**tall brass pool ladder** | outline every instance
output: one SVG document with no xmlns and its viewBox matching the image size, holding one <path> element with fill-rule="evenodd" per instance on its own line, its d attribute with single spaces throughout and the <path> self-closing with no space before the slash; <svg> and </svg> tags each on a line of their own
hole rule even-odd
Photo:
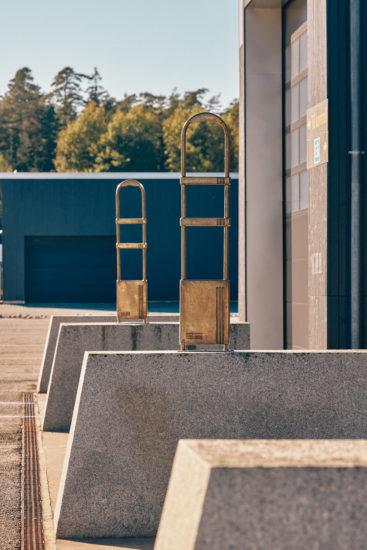
<svg viewBox="0 0 367 550">
<path fill-rule="evenodd" d="M 222 118 L 214 113 L 204 112 L 191 116 L 184 124 L 181 135 L 181 216 L 181 270 L 180 293 L 180 341 L 181 349 L 199 345 L 212 346 L 222 345 L 225 350 L 229 350 L 230 336 L 230 292 L 229 269 L 229 228 L 231 222 L 229 216 L 229 191 L 231 180 L 229 172 L 230 152 L 228 127 Z M 224 131 L 224 177 L 208 176 L 186 176 L 186 139 L 187 131 L 190 125 L 199 122 L 218 123 Z M 186 271 L 187 261 L 186 238 L 186 227 L 223 227 L 224 236 L 223 243 L 223 280 L 188 280 Z M 186 189 L 187 185 L 219 185 L 224 187 L 224 216 L 220 218 L 197 218 L 187 217 L 186 210 Z"/>
<path fill-rule="evenodd" d="M 147 289 L 146 266 L 146 253 L 147 249 L 146 232 L 147 219 L 146 216 L 146 204 L 145 191 L 143 185 L 139 182 L 135 180 L 127 180 L 120 183 L 116 189 L 116 242 L 117 264 L 116 300 L 117 306 L 117 318 L 118 322 L 131 319 L 140 319 L 145 322 L 147 318 Z M 121 272 L 120 253 L 121 249 L 142 249 L 142 280 L 121 280 Z M 141 190 L 142 218 L 120 218 L 120 191 L 125 187 L 137 187 Z M 138 224 L 142 224 L 142 242 L 138 243 L 120 243 L 120 225 L 126 224 L 133 225 Z"/>
</svg>

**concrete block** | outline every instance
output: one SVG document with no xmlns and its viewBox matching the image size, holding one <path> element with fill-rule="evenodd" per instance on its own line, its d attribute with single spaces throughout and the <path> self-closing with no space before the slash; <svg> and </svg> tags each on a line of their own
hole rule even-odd
<svg viewBox="0 0 367 550">
<path fill-rule="evenodd" d="M 94 352 L 85 354 L 55 511 L 55 526 L 59 538 L 153 536 L 157 530 L 168 482 L 171 467 L 178 440 L 183 438 L 206 439 L 306 439 L 365 438 L 367 434 L 367 352 L 284 352 L 230 352 L 226 353 L 154 352 Z"/>
<path fill-rule="evenodd" d="M 43 431 L 69 431 L 84 354 L 86 350 L 110 350 L 177 349 L 178 335 L 178 323 L 150 323 L 144 324 L 106 323 L 67 324 L 61 323 L 59 329 L 59 335 L 55 352 L 49 383 L 43 418 Z"/>
<path fill-rule="evenodd" d="M 179 346 L 179 324 L 174 322 L 168 323 L 151 323 L 141 324 L 115 323 L 61 324 L 48 389 L 43 422 L 43 430 L 50 431 L 69 431 L 84 353 L 85 351 L 96 350 L 177 350 Z M 236 349 L 249 349 L 250 345 L 249 328 L 249 323 L 236 322 L 231 324 L 231 345 Z"/>
<path fill-rule="evenodd" d="M 37 387 L 37 393 L 46 393 L 49 381 L 56 345 L 59 329 L 61 323 L 68 323 L 79 322 L 83 323 L 90 322 L 108 322 L 113 320 L 113 314 L 95 317 L 97 316 L 51 316 L 43 356 Z"/>
<path fill-rule="evenodd" d="M 46 393 L 48 387 L 51 370 L 55 352 L 59 329 L 61 323 L 95 323 L 112 322 L 116 321 L 116 311 L 102 315 L 51 316 L 48 333 L 44 350 L 43 358 L 37 386 L 37 393 Z M 179 320 L 179 314 L 158 314 L 152 313 L 148 315 L 148 320 L 154 322 L 175 322 Z"/>
<path fill-rule="evenodd" d="M 154 550 L 220 550 L 234 548 L 244 550 L 265 549 L 280 550 L 298 548 L 307 548 L 341 550 L 349 549 L 362 550 L 366 547 L 367 525 L 365 519 L 367 511 L 367 440 L 183 440 L 178 444 Z"/>
</svg>

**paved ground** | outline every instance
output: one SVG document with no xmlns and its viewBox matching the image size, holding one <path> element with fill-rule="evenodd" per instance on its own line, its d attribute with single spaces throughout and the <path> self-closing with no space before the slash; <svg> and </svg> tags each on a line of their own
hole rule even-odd
<svg viewBox="0 0 367 550">
<path fill-rule="evenodd" d="M 79 308 L 57 307 L 33 307 L 5 304 L 0 304 L 0 550 L 14 550 L 20 548 L 20 538 L 21 474 L 21 465 L 22 393 L 28 391 L 35 391 L 47 333 L 50 314 L 81 314 L 101 312 L 102 306 L 96 306 L 87 310 Z"/>
<path fill-rule="evenodd" d="M 19 422 L 10 419 L 5 422 L 0 418 L 1 435 L 0 436 L 0 529 L 1 550 L 11 550 L 20 548 L 20 514 L 19 510 L 20 496 L 20 457 L 21 447 Z M 4 407 L 1 406 L 1 415 L 4 411 Z"/>
<path fill-rule="evenodd" d="M 46 319 L 53 315 L 89 315 L 108 313 L 114 314 L 115 308 L 113 304 L 48 304 L 44 305 L 36 304 L 23 304 L 23 305 L 7 303 L 2 303 L 0 300 L 0 318 Z"/>
<path fill-rule="evenodd" d="M 34 391 L 36 386 L 37 378 L 49 321 L 44 319 L 0 318 L 0 504 L 0 550 L 11 550 L 20 548 L 20 531 L 21 465 L 22 393 L 26 391 Z M 0 305 L 0 314 L 2 309 Z"/>
<path fill-rule="evenodd" d="M 23 392 L 35 392 L 46 339 L 50 315 L 83 315 L 113 312 L 112 305 L 95 304 L 87 306 L 83 304 L 71 307 L 67 305 L 27 306 L 0 303 L 0 550 L 19 550 L 21 542 L 21 473 L 22 399 Z M 110 550 L 117 547 L 121 549 L 152 550 L 153 543 L 152 539 L 137 539 L 111 540 L 107 540 L 77 542 L 69 541 L 57 541 L 57 550 Z"/>
</svg>

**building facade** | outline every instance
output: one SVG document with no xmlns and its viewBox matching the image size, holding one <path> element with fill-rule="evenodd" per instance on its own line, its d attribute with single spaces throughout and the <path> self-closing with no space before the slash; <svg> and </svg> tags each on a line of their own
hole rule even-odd
<svg viewBox="0 0 367 550">
<path fill-rule="evenodd" d="M 149 173 L 67 174 L 45 173 L 14 174 L 2 173 L 0 177 L 3 199 L 3 298 L 8 301 L 17 301 L 33 303 L 114 302 L 116 297 L 116 258 L 115 191 L 120 180 L 137 179 L 143 184 L 146 194 L 147 222 L 147 273 L 149 301 L 179 301 L 181 245 L 180 218 L 181 191 L 178 173 Z M 189 278 L 222 278 L 222 229 L 204 228 L 199 231 L 195 228 L 189 228 L 187 240 L 188 274 Z M 223 202 L 221 185 L 211 190 L 206 186 L 197 186 L 187 199 L 191 216 L 220 216 Z M 232 174 L 230 201 L 231 228 L 230 233 L 230 260 L 231 296 L 233 301 L 237 301 L 237 231 L 238 175 Z M 123 250 L 121 254 L 121 275 L 123 279 L 142 279 L 142 250 Z M 141 198 L 139 189 L 129 187 L 120 192 L 120 217 L 141 217 Z M 121 227 L 121 242 L 142 242 L 141 225 L 128 225 Z"/>
<path fill-rule="evenodd" d="M 365 316 L 366 262 L 364 230 L 367 193 L 362 193 L 366 175 L 367 110 L 366 106 L 367 48 L 367 3 L 359 0 L 239 0 L 240 37 L 240 158 L 239 181 L 239 310 L 242 318 L 251 322 L 252 347 L 262 349 L 303 349 L 348 348 L 352 346 L 353 334 L 359 333 L 359 348 L 367 345 Z M 358 204 L 355 198 L 356 174 L 361 191 Z M 360 168 L 353 172 L 353 162 Z"/>
</svg>

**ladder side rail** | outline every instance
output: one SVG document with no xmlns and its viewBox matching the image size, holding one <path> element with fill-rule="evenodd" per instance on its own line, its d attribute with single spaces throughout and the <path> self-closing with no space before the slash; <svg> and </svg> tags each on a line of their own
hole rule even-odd
<svg viewBox="0 0 367 550">
<path fill-rule="evenodd" d="M 120 217 L 119 211 L 120 213 L 119 192 L 121 188 L 121 183 L 117 186 L 115 194 L 116 220 L 116 244 L 117 266 L 117 281 L 120 282 L 121 280 L 121 272 L 120 251 L 120 247 L 119 249 L 120 241 L 120 226 L 118 222 L 118 221 Z"/>
<path fill-rule="evenodd" d="M 147 247 L 146 230 L 147 221 L 146 216 L 146 199 L 145 190 L 142 184 L 136 180 L 126 180 L 119 183 L 116 189 L 115 199 L 116 207 L 116 242 L 117 264 L 117 280 L 121 282 L 121 275 L 120 252 L 121 249 L 133 249 L 131 248 L 142 249 L 143 255 L 142 260 L 142 280 L 146 282 L 146 251 Z M 137 187 L 141 190 L 142 212 L 142 217 L 134 219 L 132 218 L 120 218 L 120 203 L 119 198 L 121 189 L 130 186 Z M 142 243 L 121 243 L 120 238 L 120 225 L 125 224 L 135 225 L 142 224 Z"/>
<path fill-rule="evenodd" d="M 181 278 L 182 280 L 186 279 L 187 274 L 186 257 L 186 249 L 187 245 L 186 238 L 186 226 L 181 225 Z M 186 185 L 181 183 L 181 216 L 183 219 L 186 218 Z"/>
<path fill-rule="evenodd" d="M 186 137 L 188 128 L 192 123 L 207 122 L 214 122 L 218 124 L 222 127 L 224 134 L 224 178 L 216 178 L 214 185 L 224 185 L 224 219 L 229 219 L 229 196 L 230 174 L 230 155 L 229 132 L 227 125 L 221 117 L 213 113 L 203 112 L 194 115 L 187 120 L 182 128 L 181 137 L 181 218 L 186 219 L 186 179 L 188 184 L 209 185 L 210 178 L 197 177 L 198 182 L 195 182 L 195 177 L 186 178 Z M 228 281 L 229 275 L 229 224 L 223 225 L 223 279 Z M 181 278 L 186 279 L 187 270 L 186 265 L 187 260 L 186 245 L 186 225 L 181 223 Z"/>
</svg>

